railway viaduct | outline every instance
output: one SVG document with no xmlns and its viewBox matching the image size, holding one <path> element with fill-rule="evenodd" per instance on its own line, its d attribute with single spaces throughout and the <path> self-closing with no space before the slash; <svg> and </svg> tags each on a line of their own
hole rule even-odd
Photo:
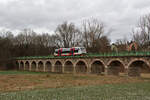
<svg viewBox="0 0 150 100">
<path fill-rule="evenodd" d="M 150 72 L 150 56 L 148 55 L 137 55 L 123 56 L 120 55 L 116 56 L 93 56 L 69 57 L 38 57 L 30 58 L 32 57 L 21 58 L 15 59 L 15 63 L 18 67 L 19 70 L 37 71 L 42 72 L 48 72 L 67 73 L 71 73 L 75 74 L 79 73 L 94 74 L 100 74 L 115 75 L 119 75 L 120 73 L 124 73 L 125 75 L 132 76 L 140 76 L 141 73 L 146 73 Z"/>
</svg>

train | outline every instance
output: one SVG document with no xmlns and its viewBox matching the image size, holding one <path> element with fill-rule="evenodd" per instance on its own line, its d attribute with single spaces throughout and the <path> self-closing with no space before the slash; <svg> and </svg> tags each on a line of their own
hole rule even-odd
<svg viewBox="0 0 150 100">
<path fill-rule="evenodd" d="M 54 56 L 73 56 L 80 55 L 81 56 L 86 54 L 87 52 L 86 53 L 86 48 L 84 47 L 74 47 L 70 48 L 63 48 L 55 49 Z"/>
</svg>

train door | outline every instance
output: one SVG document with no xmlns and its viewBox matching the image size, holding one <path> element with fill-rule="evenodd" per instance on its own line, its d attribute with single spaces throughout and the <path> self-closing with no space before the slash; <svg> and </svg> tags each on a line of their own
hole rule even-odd
<svg viewBox="0 0 150 100">
<path fill-rule="evenodd" d="M 58 56 L 61 56 L 61 49 L 59 49 L 58 52 Z"/>
<path fill-rule="evenodd" d="M 71 48 L 71 55 L 74 56 L 74 48 Z"/>
</svg>

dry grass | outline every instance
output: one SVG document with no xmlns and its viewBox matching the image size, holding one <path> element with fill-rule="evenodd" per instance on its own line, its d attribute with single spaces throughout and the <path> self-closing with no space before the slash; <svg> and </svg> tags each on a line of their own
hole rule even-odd
<svg viewBox="0 0 150 100">
<path fill-rule="evenodd" d="M 4 92 L 9 91 L 14 91 L 27 90 L 36 89 L 53 88 L 69 87 L 80 86 L 96 85 L 107 84 L 113 84 L 130 83 L 141 82 L 145 81 L 149 81 L 150 79 L 150 74 L 142 74 L 142 77 L 136 78 L 138 77 L 134 77 L 118 76 L 105 76 L 97 75 L 83 74 L 85 75 L 79 74 L 74 75 L 72 74 L 17 74 L 15 75 L 0 75 L 0 91 Z"/>
</svg>

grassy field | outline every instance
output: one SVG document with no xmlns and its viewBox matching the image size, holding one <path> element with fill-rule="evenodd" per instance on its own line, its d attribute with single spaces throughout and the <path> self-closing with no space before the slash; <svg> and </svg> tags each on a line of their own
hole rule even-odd
<svg viewBox="0 0 150 100">
<path fill-rule="evenodd" d="M 148 74 L 143 76 L 139 78 L 131 78 L 123 76 L 118 77 L 110 76 L 90 75 L 89 74 L 83 75 L 63 74 L 42 73 L 40 72 L 30 72 L 10 71 L 1 71 L 0 74 L 0 100 L 150 100 L 150 78 Z"/>
<path fill-rule="evenodd" d="M 85 86 L 65 88 L 57 88 L 37 90 L 25 91 L 17 92 L 1 93 L 0 96 L 0 100 L 150 100 L 150 87 L 149 82 L 144 82 L 146 83 L 139 83 L 121 84 L 113 84 L 105 85 L 89 86 Z"/>
</svg>

